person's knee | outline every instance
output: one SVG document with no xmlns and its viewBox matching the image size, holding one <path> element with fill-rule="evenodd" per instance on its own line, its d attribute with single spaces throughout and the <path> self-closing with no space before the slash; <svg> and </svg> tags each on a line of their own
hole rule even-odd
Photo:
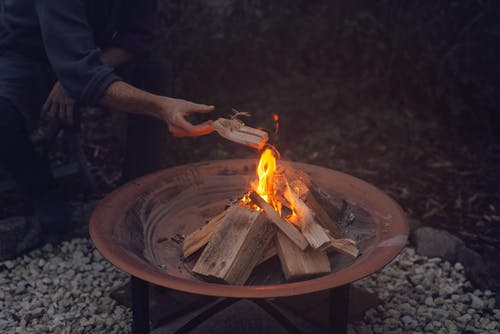
<svg viewBox="0 0 500 334">
<path fill-rule="evenodd" d="M 125 79 L 131 84 L 138 88 L 154 94 L 165 95 L 171 95 L 172 87 L 172 68 L 170 64 L 167 60 L 157 57 L 149 57 L 141 58 L 133 61 L 133 65 L 128 72 Z"/>
</svg>

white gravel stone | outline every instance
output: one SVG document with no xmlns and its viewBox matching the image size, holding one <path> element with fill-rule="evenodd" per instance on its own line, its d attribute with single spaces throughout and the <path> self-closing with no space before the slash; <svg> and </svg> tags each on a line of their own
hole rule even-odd
<svg viewBox="0 0 500 334">
<path fill-rule="evenodd" d="M 412 248 L 406 248 L 392 263 L 379 272 L 364 279 L 355 284 L 377 293 L 384 302 L 384 307 L 370 310 L 365 314 L 363 325 L 371 326 L 374 333 L 387 333 L 394 331 L 401 333 L 460 333 L 467 331 L 474 333 L 499 333 L 500 310 L 495 309 L 495 303 L 494 294 L 490 291 L 473 290 L 470 282 L 465 278 L 463 266 L 459 263 L 451 264 L 438 258 L 430 259 L 416 254 Z M 399 322 L 399 327 L 389 327 L 394 321 Z M 389 285 L 393 288 L 388 292 Z"/>
<path fill-rule="evenodd" d="M 485 304 L 481 298 L 480 298 L 475 294 L 470 294 L 471 300 L 471 306 L 475 309 L 480 309 L 484 308 L 484 304 Z"/>
<path fill-rule="evenodd" d="M 129 277 L 116 269 L 96 252 L 91 242 L 86 239 L 75 239 L 55 247 L 49 244 L 35 251 L 11 261 L 0 262 L 0 333 L 54 333 L 58 334 L 89 333 L 129 333 L 131 315 L 129 310 L 119 305 L 108 296 L 111 289 L 124 283 Z"/>
<path fill-rule="evenodd" d="M 114 268 L 96 251 L 88 239 L 75 239 L 56 247 L 48 245 L 14 260 L 0 263 L 0 333 L 72 333 L 130 333 L 131 310 L 118 305 L 109 296 L 110 290 L 124 283 L 128 276 Z M 500 310 L 496 309 L 494 295 L 491 291 L 474 291 L 464 275 L 463 265 L 450 263 L 437 258 L 430 259 L 416 254 L 412 248 L 406 248 L 392 263 L 379 272 L 354 284 L 377 293 L 384 304 L 367 311 L 363 320 L 354 326 L 357 333 L 460 333 L 466 331 L 473 333 L 499 333 Z"/>
</svg>

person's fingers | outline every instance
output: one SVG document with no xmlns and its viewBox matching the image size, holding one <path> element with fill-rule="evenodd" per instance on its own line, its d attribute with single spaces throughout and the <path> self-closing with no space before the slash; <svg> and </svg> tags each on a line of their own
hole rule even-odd
<svg viewBox="0 0 500 334">
<path fill-rule="evenodd" d="M 178 127 L 171 125 L 169 125 L 169 131 L 173 136 L 178 137 L 185 137 L 189 135 L 188 132 Z"/>
<path fill-rule="evenodd" d="M 184 119 L 178 119 L 176 124 L 174 125 L 178 127 L 179 127 L 187 133 L 187 136 L 199 136 L 203 135 L 208 134 L 214 131 L 214 129 L 212 125 L 212 121 L 208 121 L 195 125 L 194 125 L 190 123 Z"/>
<path fill-rule="evenodd" d="M 207 113 L 213 111 L 215 107 L 213 105 L 209 105 L 199 104 L 191 102 L 189 105 L 189 112 L 188 110 L 187 114 L 195 113 L 193 112 L 200 113 Z"/>
</svg>

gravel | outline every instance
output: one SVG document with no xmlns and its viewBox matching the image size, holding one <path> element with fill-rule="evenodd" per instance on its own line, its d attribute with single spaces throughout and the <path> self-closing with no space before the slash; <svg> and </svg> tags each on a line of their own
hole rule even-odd
<svg viewBox="0 0 500 334">
<path fill-rule="evenodd" d="M 103 259 L 88 239 L 74 239 L 55 247 L 49 245 L 13 260 L 0 263 L 0 333 L 130 333 L 131 312 L 109 298 L 109 292 L 126 281 L 128 277 Z M 413 248 L 406 248 L 398 258 L 380 272 L 360 281 L 355 284 L 379 295 L 383 304 L 367 311 L 363 320 L 350 324 L 349 331 L 354 334 L 377 333 L 500 333 L 500 310 L 495 308 L 495 295 L 490 291 L 476 290 L 465 278 L 463 265 L 451 264 L 438 258 L 429 258 L 417 255 Z"/>
<path fill-rule="evenodd" d="M 129 321 L 131 314 L 129 310 L 119 305 L 108 296 L 111 289 L 123 284 L 129 277 L 119 271 L 101 257 L 88 239 L 74 239 L 55 247 L 49 244 L 28 254 L 11 261 L 0 262 L 0 333 L 55 333 L 129 333 Z"/>
<path fill-rule="evenodd" d="M 496 309 L 494 295 L 490 290 L 482 291 L 473 288 L 472 284 L 465 278 L 463 266 L 459 263 L 453 265 L 438 258 L 429 258 L 416 254 L 414 248 L 406 248 L 393 262 L 378 273 L 370 276 L 354 284 L 378 294 L 384 303 L 367 311 L 363 321 L 351 324 L 350 329 L 352 333 L 486 333 L 491 334 L 500 333 L 499 319 L 500 315 L 500 310 Z"/>
</svg>

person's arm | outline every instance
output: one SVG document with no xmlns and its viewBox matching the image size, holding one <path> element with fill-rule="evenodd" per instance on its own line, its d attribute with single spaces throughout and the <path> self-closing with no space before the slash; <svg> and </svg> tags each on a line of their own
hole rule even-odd
<svg viewBox="0 0 500 334">
<path fill-rule="evenodd" d="M 42 116 L 44 117 L 49 116 L 53 118 L 58 118 L 63 122 L 69 125 L 73 125 L 73 118 L 75 99 L 69 96 L 61 84 L 59 80 L 54 85 L 42 108 Z M 111 68 L 116 68 L 130 61 L 136 57 L 136 55 L 129 51 L 116 47 L 112 47 L 104 50 L 100 55 L 100 59 L 103 64 Z"/>
<path fill-rule="evenodd" d="M 212 106 L 200 105 L 187 101 L 154 95 L 135 88 L 125 83 L 114 73 L 112 68 L 104 65 L 101 61 L 101 51 L 95 46 L 91 28 L 86 18 L 84 0 L 36 0 L 36 9 L 38 14 L 45 48 L 50 62 L 61 84 L 58 90 L 62 89 L 70 98 L 78 100 L 80 104 L 92 106 L 98 103 L 119 110 L 132 113 L 138 113 L 156 117 L 168 123 L 170 131 L 176 136 L 192 136 L 205 134 L 213 130 L 208 122 L 198 125 L 192 125 L 184 118 L 194 112 L 208 112 L 212 110 Z M 53 104 L 49 101 L 45 104 L 44 109 L 54 110 L 55 116 L 65 120 L 68 109 L 64 104 Z"/>
<path fill-rule="evenodd" d="M 169 130 L 174 136 L 198 136 L 210 133 L 214 130 L 209 121 L 196 125 L 189 123 L 185 118 L 193 113 L 206 113 L 211 111 L 215 108 L 209 105 L 197 104 L 189 101 L 162 96 L 152 94 L 136 88 L 122 81 L 118 81 L 111 84 L 107 89 L 99 102 L 100 105 L 125 112 L 148 115 L 163 120 L 168 124 Z"/>
<path fill-rule="evenodd" d="M 101 61 L 104 65 L 114 69 L 119 67 L 123 65 L 136 58 L 136 54 L 130 51 L 117 47 L 111 47 L 102 51 L 100 58 Z"/>
</svg>

